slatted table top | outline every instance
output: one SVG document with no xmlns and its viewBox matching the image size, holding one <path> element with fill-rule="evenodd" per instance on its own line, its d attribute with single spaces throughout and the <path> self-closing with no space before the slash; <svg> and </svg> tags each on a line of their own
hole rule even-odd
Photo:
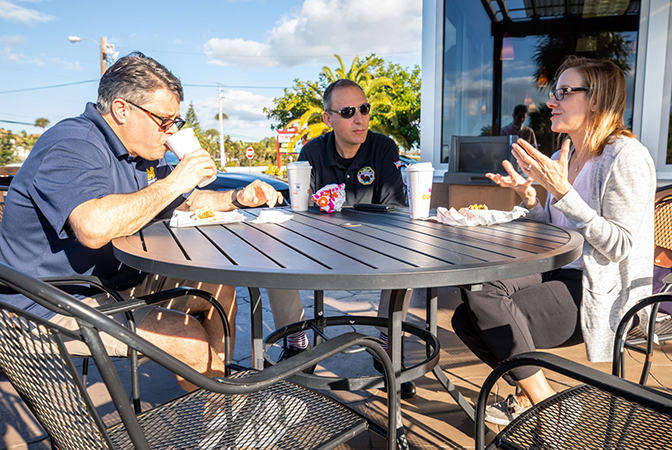
<svg viewBox="0 0 672 450">
<path fill-rule="evenodd" d="M 542 272 L 560 267 L 580 257 L 583 241 L 579 234 L 556 226 L 523 219 L 495 226 L 455 227 L 425 220 L 411 220 L 407 209 L 402 208 L 390 213 L 367 212 L 344 209 L 341 213 L 326 214 L 312 208 L 306 212 L 294 212 L 284 207 L 285 212 L 295 215 L 290 221 L 280 224 L 255 224 L 248 222 L 259 215 L 259 209 L 241 210 L 247 217 L 245 222 L 184 228 L 170 228 L 167 221 L 154 222 L 135 235 L 114 240 L 114 253 L 119 260 L 130 266 L 146 272 L 206 282 L 250 287 L 333 290 L 369 290 L 417 288 L 472 284 Z"/>
</svg>

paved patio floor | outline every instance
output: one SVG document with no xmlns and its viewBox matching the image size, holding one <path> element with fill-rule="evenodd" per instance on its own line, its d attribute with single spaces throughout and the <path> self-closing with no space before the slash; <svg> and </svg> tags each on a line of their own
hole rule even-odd
<svg viewBox="0 0 672 450">
<path fill-rule="evenodd" d="M 417 398 L 401 401 L 408 440 L 412 449 L 473 449 L 473 424 L 431 374 L 417 380 Z M 440 364 L 445 373 L 470 403 L 475 403 L 480 386 L 490 370 L 475 357 L 453 333 L 450 322 L 454 309 L 460 302 L 458 291 L 454 287 L 439 290 L 439 337 L 442 347 Z M 49 439 L 8 382 L 0 374 L 0 449 L 50 449 Z M 152 362 L 141 366 L 141 386 L 142 400 L 146 407 L 165 401 L 181 391 L 171 374 Z M 329 291 L 325 293 L 326 315 L 355 314 L 375 316 L 379 292 Z M 233 360 L 237 363 L 249 367 L 251 359 L 249 333 L 249 296 L 245 288 L 237 288 L 239 309 L 236 325 L 237 335 Z M 384 424 L 386 411 L 384 393 L 376 390 L 333 394 L 358 411 Z M 318 368 L 322 373 L 335 372 L 345 375 L 374 374 L 370 357 L 366 354 L 339 355 Z M 670 343 L 656 350 L 650 385 L 654 387 L 672 386 Z M 118 419 L 98 377 L 94 373 L 89 382 L 91 394 L 106 423 L 112 424 Z M 372 432 L 367 432 L 338 448 L 342 450 L 351 449 L 364 450 L 385 448 L 385 441 Z M 407 320 L 417 324 L 423 324 L 425 315 L 424 291 L 416 291 L 413 296 Z M 581 363 L 587 363 L 583 345 L 554 350 L 551 352 Z M 409 338 L 406 348 L 408 361 L 419 360 L 424 356 L 424 346 Z M 627 372 L 629 380 L 636 378 L 643 358 L 639 355 L 627 355 Z M 556 390 L 561 390 L 574 383 L 555 374 L 547 374 Z M 501 380 L 493 396 L 493 400 L 502 398 L 513 390 Z M 312 317 L 312 291 L 301 292 L 308 316 Z M 264 326 L 267 333 L 274 329 L 270 311 L 265 301 Z M 610 363 L 591 365 L 605 372 L 610 372 Z M 377 335 L 377 331 L 372 328 L 361 327 L 357 330 Z M 120 360 L 115 363 L 123 370 L 127 370 L 127 361 Z"/>
</svg>

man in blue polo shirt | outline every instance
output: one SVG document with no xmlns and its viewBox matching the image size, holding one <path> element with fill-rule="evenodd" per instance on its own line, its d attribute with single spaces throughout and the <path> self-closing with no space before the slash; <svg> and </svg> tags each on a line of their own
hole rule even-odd
<svg viewBox="0 0 672 450">
<path fill-rule="evenodd" d="M 165 161 L 166 139 L 185 124 L 178 114 L 183 92 L 180 81 L 162 65 L 140 53 L 133 53 L 120 59 L 106 71 L 100 82 L 97 104 L 88 103 L 82 116 L 61 121 L 41 136 L 11 184 L 0 228 L 0 261 L 36 277 L 92 274 L 112 283 L 129 295 L 142 295 L 162 287 L 174 287 L 179 281 L 140 273 L 120 264 L 113 255 L 111 241 L 115 238 L 133 234 L 155 218 L 170 214 L 175 208 L 195 210 L 207 206 L 226 211 L 241 206 L 276 205 L 283 197 L 268 184 L 258 181 L 236 191 L 220 192 L 194 189 L 201 180 L 216 174 L 216 167 L 207 152 L 201 149 L 186 155 L 174 170 Z M 171 309 L 143 308 L 136 317 L 139 334 L 202 373 L 212 376 L 224 376 L 222 322 L 205 313 L 205 321 L 187 320 L 183 311 L 210 312 L 210 304 L 201 299 L 184 299 Z M 2 299 L 66 327 L 76 327 L 69 318 L 53 314 L 25 297 L 14 295 Z M 235 290 L 229 286 L 199 286 L 212 292 L 233 320 L 235 316 Z M 128 350 L 125 345 L 108 337 L 105 348 L 114 356 L 124 356 Z M 82 300 L 93 305 L 104 304 L 107 300 L 96 297 Z M 192 387 L 187 381 L 178 380 L 186 390 Z"/>
<path fill-rule="evenodd" d="M 399 151 L 393 140 L 386 136 L 369 130 L 369 119 L 370 105 L 362 88 L 353 80 L 341 79 L 329 84 L 323 95 L 323 121 L 332 131 L 309 142 L 303 147 L 298 159 L 309 162 L 312 168 L 310 191 L 311 195 L 328 184 L 345 184 L 345 206 L 359 203 L 404 206 L 406 202 L 404 186 L 400 170 Z M 305 313 L 297 290 L 267 289 L 276 328 L 306 319 Z M 279 359 L 285 359 L 304 351 L 308 345 L 306 333 L 302 331 L 288 336 L 288 346 Z M 391 291 L 382 291 L 377 316 L 386 318 Z M 402 398 L 412 398 L 415 394 L 414 382 L 402 383 Z M 404 302 L 404 311 L 407 310 L 412 290 L 408 290 Z M 380 330 L 380 338 L 386 343 L 387 337 L 386 330 Z M 382 364 L 373 364 L 382 372 Z"/>
</svg>

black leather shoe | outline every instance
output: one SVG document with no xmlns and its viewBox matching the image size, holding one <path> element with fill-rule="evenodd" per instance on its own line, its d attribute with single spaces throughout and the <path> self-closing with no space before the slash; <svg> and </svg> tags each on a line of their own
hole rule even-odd
<svg viewBox="0 0 672 450">
<path fill-rule="evenodd" d="M 416 397 L 416 388 L 415 381 L 410 381 L 401 383 L 400 390 L 400 395 L 402 399 L 410 399 Z M 373 365 L 374 369 L 380 373 L 384 373 L 384 368 L 382 362 L 374 357 L 373 361 Z M 382 391 L 387 391 L 384 387 Z M 403 370 L 403 364 L 402 367 Z"/>
<path fill-rule="evenodd" d="M 276 362 L 280 362 L 290 358 L 299 354 L 305 351 L 307 349 L 303 349 L 291 346 L 284 347 Z"/>
<path fill-rule="evenodd" d="M 291 346 L 286 346 L 282 351 L 278 358 L 277 362 L 283 361 L 297 355 L 307 350 L 307 348 L 303 349 Z M 308 374 L 313 374 L 316 366 L 311 366 L 301 372 Z"/>
</svg>

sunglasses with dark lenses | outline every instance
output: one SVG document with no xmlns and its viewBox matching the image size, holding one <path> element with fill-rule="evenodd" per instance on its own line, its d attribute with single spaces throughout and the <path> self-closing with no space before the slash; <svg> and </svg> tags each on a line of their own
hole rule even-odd
<svg viewBox="0 0 672 450">
<path fill-rule="evenodd" d="M 186 121 L 180 117 L 174 118 L 165 118 L 158 115 L 134 103 L 127 100 L 123 100 L 125 101 L 133 106 L 146 113 L 150 118 L 154 118 L 160 120 L 159 129 L 164 132 L 167 131 L 174 125 L 175 125 L 179 131 L 186 123 Z"/>
<path fill-rule="evenodd" d="M 550 92 L 549 93 L 549 99 L 555 97 L 556 101 L 562 101 L 566 94 L 573 92 L 586 91 L 590 89 L 587 87 L 562 87 Z"/>
<path fill-rule="evenodd" d="M 357 107 L 351 106 L 345 107 L 339 110 L 335 110 L 327 109 L 326 111 L 328 112 L 340 114 L 343 119 L 348 119 L 352 118 L 355 114 L 357 109 L 364 116 L 369 114 L 371 106 L 369 103 L 365 103 Z"/>
</svg>

